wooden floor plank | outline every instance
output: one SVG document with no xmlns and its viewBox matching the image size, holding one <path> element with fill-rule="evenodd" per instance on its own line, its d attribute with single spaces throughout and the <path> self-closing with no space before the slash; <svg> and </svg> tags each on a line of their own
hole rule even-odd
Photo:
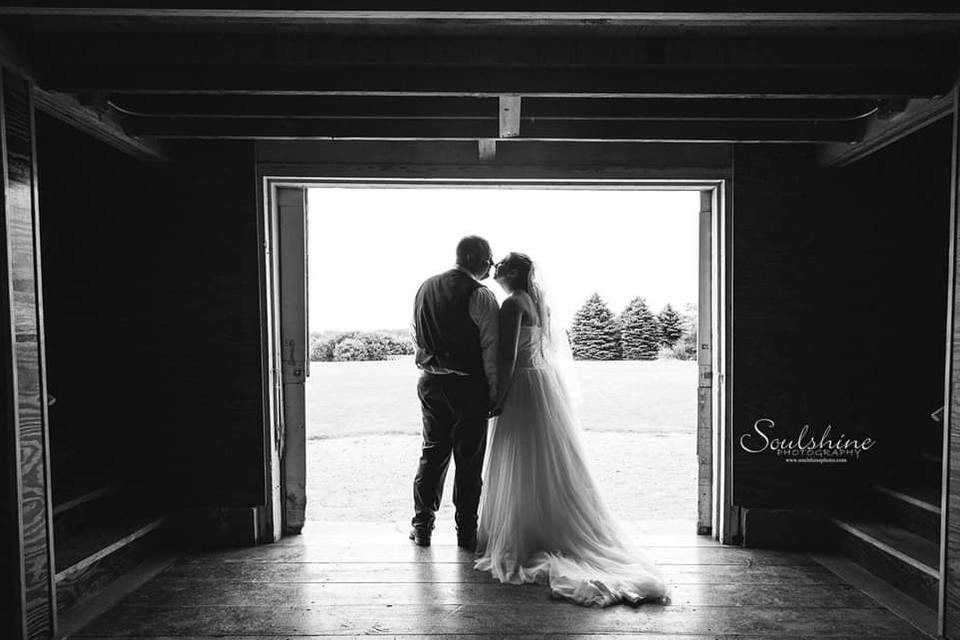
<svg viewBox="0 0 960 640">
<path fill-rule="evenodd" d="M 807 634 L 811 637 L 828 637 L 860 634 L 872 638 L 915 638 L 923 636 L 905 621 L 883 609 L 821 609 L 814 615 L 806 608 L 734 607 L 690 607 L 647 603 L 636 608 L 622 606 L 598 609 L 558 602 L 517 605 L 425 605 L 398 607 L 387 605 L 373 605 L 362 607 L 277 608 L 269 607 L 195 607 L 167 610 L 127 605 L 118 607 L 94 622 L 76 636 L 98 635 L 109 636 L 190 635 L 201 629 L 216 629 L 218 633 L 240 635 L 266 635 L 379 634 L 538 633 L 655 633 L 694 634 L 707 632 L 717 634 Z"/>
<path fill-rule="evenodd" d="M 302 547 L 335 545 L 360 546 L 372 546 L 381 545 L 392 546 L 409 543 L 408 537 L 409 529 L 395 532 L 387 536 L 379 535 L 340 536 L 328 538 L 309 538 L 302 540 L 290 540 L 286 538 L 271 545 L 283 547 Z M 634 537 L 629 538 L 631 542 L 644 549 L 717 547 L 722 546 L 714 540 L 708 537 L 691 535 L 656 536 Z M 455 546 L 457 541 L 455 533 L 451 531 L 442 534 L 434 533 L 431 539 L 433 547 L 442 546 Z"/>
<path fill-rule="evenodd" d="M 409 634 L 378 633 L 374 634 L 323 634 L 324 640 L 369 640 L 372 635 L 383 640 L 573 640 L 810 640 L 810 636 L 803 633 L 796 635 L 775 634 L 725 635 L 710 634 L 638 633 L 596 634 L 567 633 L 529 634 Z M 318 636 L 301 636 L 290 634 L 278 635 L 197 635 L 175 636 L 150 636 L 151 640 L 242 640 L 286 640 Z M 141 638 L 143 636 L 105 636 L 92 635 L 84 636 L 84 640 L 119 640 Z M 848 635 L 846 636 L 830 636 L 830 640 L 865 640 L 863 635 Z M 908 636 L 903 640 L 911 640 L 917 636 Z M 923 640 L 929 640 L 928 636 L 919 636 Z"/>
<path fill-rule="evenodd" d="M 337 536 L 389 535 L 409 531 L 410 519 L 405 519 L 397 521 L 365 521 L 351 520 L 307 521 L 300 535 L 284 538 L 280 543 L 288 542 L 306 538 L 319 539 L 327 539 Z M 619 527 L 632 535 L 645 536 L 686 536 L 699 538 L 705 540 L 711 540 L 710 536 L 697 535 L 697 522 L 693 519 L 688 521 L 666 520 L 668 521 L 654 520 L 646 521 L 618 520 Z M 434 535 L 453 534 L 454 524 L 452 519 L 446 521 L 442 518 L 438 518 Z"/>
<path fill-rule="evenodd" d="M 377 604 L 409 605 L 420 604 L 448 605 L 465 604 L 491 604 L 523 606 L 528 603 L 550 601 L 548 588 L 536 585 L 466 584 L 359 584 L 212 582 L 196 583 L 190 582 L 155 580 L 127 598 L 125 604 L 173 609 L 192 606 L 354 606 Z M 876 602 L 855 588 L 843 584 L 807 585 L 784 583 L 754 589 L 738 584 L 670 584 L 671 604 L 686 606 L 760 606 L 814 608 L 876 608 Z"/>
<path fill-rule="evenodd" d="M 389 562 L 433 563 L 438 562 L 470 562 L 475 555 L 454 545 L 433 545 L 424 549 L 406 541 L 402 544 L 382 545 L 360 543 L 323 546 L 289 546 L 267 545 L 242 550 L 191 555 L 186 561 L 192 563 L 220 563 L 259 562 L 263 563 L 334 562 L 380 563 Z M 814 563 L 809 557 L 802 553 L 767 550 L 757 550 L 718 545 L 710 547 L 677 547 L 650 549 L 645 552 L 658 563 L 701 565 L 711 564 L 746 565 L 806 565 Z"/>
<path fill-rule="evenodd" d="M 159 575 L 162 579 L 195 582 L 245 581 L 264 583 L 286 582 L 301 583 L 317 582 L 322 583 L 466 583 L 470 584 L 495 582 L 489 573 L 474 570 L 470 562 L 404 563 L 245 563 L 177 564 Z M 841 579 L 820 565 L 813 563 L 801 566 L 679 565 L 660 564 L 667 582 L 706 584 L 743 584 L 747 585 L 778 584 L 788 580 L 798 584 L 842 583 Z"/>
<path fill-rule="evenodd" d="M 358 638 L 372 635 L 403 640 L 492 640 L 496 638 L 532 640 L 616 640 L 627 637 L 644 640 L 769 640 L 894 638 L 908 640 L 927 636 L 804 554 L 722 547 L 708 537 L 663 535 L 649 551 L 662 569 L 670 586 L 670 602 L 594 609 L 552 599 L 544 585 L 504 585 L 472 567 L 474 555 L 456 547 L 452 531 L 435 536 L 433 546 L 425 549 L 410 544 L 401 525 L 387 523 L 350 529 L 346 524 L 311 530 L 273 545 L 211 553 L 194 553 L 171 566 L 76 634 L 77 638 L 205 639 L 214 637 L 272 640 L 303 637 Z"/>
<path fill-rule="evenodd" d="M 354 541 L 375 541 L 380 544 L 396 541 L 405 542 L 410 529 L 409 521 L 388 523 L 354 522 L 322 522 L 312 521 L 307 523 L 300 535 L 287 536 L 274 544 L 284 546 L 323 545 Z M 644 547 L 660 547 L 719 546 L 718 542 L 709 535 L 697 535 L 696 522 L 692 521 L 680 528 L 673 526 L 664 527 L 662 522 L 644 523 L 621 521 L 620 526 L 633 542 Z M 456 545 L 455 525 L 451 522 L 438 522 L 432 538 L 434 544 Z"/>
</svg>

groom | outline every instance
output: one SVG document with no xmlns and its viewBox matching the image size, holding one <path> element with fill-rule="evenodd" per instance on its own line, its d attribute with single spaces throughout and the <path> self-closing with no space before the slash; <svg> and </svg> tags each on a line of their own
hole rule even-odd
<svg viewBox="0 0 960 640">
<path fill-rule="evenodd" d="M 486 445 L 487 421 L 496 399 L 497 386 L 498 304 L 493 293 L 479 281 L 488 278 L 493 259 L 489 243 L 476 235 L 462 238 L 456 248 L 456 267 L 426 280 L 415 295 L 413 330 L 416 364 L 422 371 L 417 388 L 422 410 L 423 431 L 422 451 L 413 487 L 414 513 L 410 538 L 419 546 L 429 546 L 436 512 L 440 505 L 444 482 L 452 453 L 455 464 L 454 498 L 458 545 L 471 550 L 476 547 L 477 515 L 481 490 L 481 473 Z"/>
</svg>

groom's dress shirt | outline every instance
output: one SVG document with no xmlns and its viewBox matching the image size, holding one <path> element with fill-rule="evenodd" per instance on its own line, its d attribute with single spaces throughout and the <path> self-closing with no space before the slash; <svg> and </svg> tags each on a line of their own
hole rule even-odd
<svg viewBox="0 0 960 640">
<path fill-rule="evenodd" d="M 481 285 L 471 294 L 468 305 L 468 313 L 472 321 L 478 326 L 484 371 L 489 385 L 489 393 L 491 402 L 495 402 L 497 398 L 498 381 L 497 358 L 499 331 L 499 305 L 494 294 L 488 287 Z M 431 374 L 442 375 L 450 374 L 468 376 L 468 372 L 426 364 L 417 366 Z M 418 345 L 416 330 L 416 322 L 411 325 L 410 332 L 414 345 Z M 459 269 L 475 280 L 477 279 L 464 269 Z M 418 356 L 416 360 L 420 360 L 420 347 L 416 346 Z"/>
</svg>

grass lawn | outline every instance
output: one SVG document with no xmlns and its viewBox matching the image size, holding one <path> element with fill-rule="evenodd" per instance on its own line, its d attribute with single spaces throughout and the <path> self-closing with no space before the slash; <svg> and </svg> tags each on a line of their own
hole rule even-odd
<svg viewBox="0 0 960 640">
<path fill-rule="evenodd" d="M 585 430 L 675 434 L 682 433 L 695 434 L 697 369 L 694 361 L 657 360 L 653 361 L 576 361 L 577 372 L 583 398 L 580 414 Z M 306 392 L 308 427 L 308 440 L 363 434 L 421 434 L 420 406 L 416 394 L 416 383 L 419 373 L 409 356 L 397 360 L 366 362 L 311 362 Z"/>
<path fill-rule="evenodd" d="M 410 357 L 392 361 L 344 363 L 313 362 L 307 384 L 308 460 L 308 519 L 407 522 L 412 514 L 412 481 L 419 455 L 421 420 L 415 387 L 418 373 Z M 580 410 L 592 470 L 611 507 L 623 520 L 689 522 L 696 517 L 696 362 L 660 360 L 656 361 L 576 362 L 584 402 Z M 453 526 L 451 470 L 438 519 L 438 527 Z"/>
</svg>

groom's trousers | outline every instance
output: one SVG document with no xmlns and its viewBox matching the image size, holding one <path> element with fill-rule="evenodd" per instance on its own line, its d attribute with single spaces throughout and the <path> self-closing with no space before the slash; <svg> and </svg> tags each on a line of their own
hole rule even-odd
<svg viewBox="0 0 960 640">
<path fill-rule="evenodd" d="M 433 528 L 435 512 L 439 509 L 446 475 L 452 454 L 455 466 L 453 500 L 456 510 L 456 524 L 458 532 L 469 535 L 475 531 L 482 483 L 481 476 L 486 445 L 488 388 L 484 376 L 439 375 L 423 372 L 418 383 L 418 394 L 421 404 L 423 427 L 422 451 L 413 487 L 415 514 L 412 521 L 414 527 L 428 531 Z"/>
</svg>

